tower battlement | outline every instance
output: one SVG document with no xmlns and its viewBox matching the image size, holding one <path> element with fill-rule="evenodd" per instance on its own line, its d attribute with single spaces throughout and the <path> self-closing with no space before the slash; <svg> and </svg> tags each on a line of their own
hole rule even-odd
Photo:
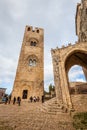
<svg viewBox="0 0 87 130">
<path fill-rule="evenodd" d="M 43 35 L 44 30 L 41 28 L 30 26 L 27 25 L 26 28 L 26 32 L 31 32 L 35 33 L 40 34 L 42 33 Z"/>
</svg>

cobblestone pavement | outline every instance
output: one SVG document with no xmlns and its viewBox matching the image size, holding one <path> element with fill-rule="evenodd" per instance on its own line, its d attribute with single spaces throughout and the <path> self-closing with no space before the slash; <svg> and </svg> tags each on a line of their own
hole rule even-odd
<svg viewBox="0 0 87 130">
<path fill-rule="evenodd" d="M 71 117 L 67 114 L 63 113 L 64 114 L 59 113 L 58 115 L 55 115 L 44 113 L 39 110 L 39 106 L 41 106 L 41 103 L 33 103 L 23 102 L 22 101 L 21 106 L 16 105 L 18 104 L 12 105 L 14 104 L 10 104 L 4 105 L 6 104 L 0 104 L 0 128 L 4 125 L 5 126 L 3 130 L 6 130 L 6 126 L 9 126 L 9 128 L 13 128 L 8 130 L 75 130 L 72 125 L 72 121 Z M 0 130 L 2 130 L 2 129 L 0 129 Z"/>
</svg>

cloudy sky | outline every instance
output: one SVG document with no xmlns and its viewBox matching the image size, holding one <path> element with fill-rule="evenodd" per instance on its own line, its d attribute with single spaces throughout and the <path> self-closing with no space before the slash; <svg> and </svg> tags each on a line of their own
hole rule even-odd
<svg viewBox="0 0 87 130">
<path fill-rule="evenodd" d="M 79 0 L 60 0 L 62 1 L 54 0 L 0 0 L 0 87 L 6 87 L 7 89 L 7 93 L 10 93 L 12 89 L 16 71 L 20 50 L 22 43 L 25 27 L 26 25 L 30 25 L 36 27 L 40 27 L 44 29 L 44 37 L 45 57 L 45 90 L 48 90 L 48 86 L 50 83 L 54 84 L 53 79 L 52 61 L 51 54 L 50 52 L 51 48 L 61 47 L 62 45 L 66 45 L 70 43 L 74 44 L 77 39 L 76 35 L 75 34 L 75 21 L 76 5 L 81 1 Z M 71 69 L 69 73 L 70 77 L 69 78 L 73 80 L 79 80 L 83 81 L 81 74 L 82 75 L 83 74 L 81 70 L 82 69 L 75 66 L 75 72 Z M 71 72 L 73 72 L 73 75 L 71 75 Z M 78 69 L 78 74 L 77 72 Z M 76 75 L 79 74 L 78 76 Z"/>
</svg>

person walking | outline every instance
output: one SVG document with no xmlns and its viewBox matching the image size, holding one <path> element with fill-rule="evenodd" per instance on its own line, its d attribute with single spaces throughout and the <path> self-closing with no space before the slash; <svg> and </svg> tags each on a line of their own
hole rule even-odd
<svg viewBox="0 0 87 130">
<path fill-rule="evenodd" d="M 19 97 L 18 96 L 18 102 L 17 100 L 19 107 L 21 103 L 21 98 Z"/>
<path fill-rule="evenodd" d="M 11 95 L 9 95 L 8 100 L 8 104 L 10 104 L 11 100 Z"/>
<path fill-rule="evenodd" d="M 7 104 L 8 100 L 8 96 L 6 96 L 5 99 L 5 104 Z"/>
<path fill-rule="evenodd" d="M 16 101 L 16 97 L 14 97 L 13 100 L 13 105 L 14 105 Z"/>
<path fill-rule="evenodd" d="M 34 95 L 33 99 L 35 103 L 36 101 L 36 97 Z"/>
<path fill-rule="evenodd" d="M 31 95 L 30 99 L 31 103 L 33 101 L 33 97 Z"/>
<path fill-rule="evenodd" d="M 44 95 L 42 95 L 42 103 L 44 103 Z"/>
</svg>

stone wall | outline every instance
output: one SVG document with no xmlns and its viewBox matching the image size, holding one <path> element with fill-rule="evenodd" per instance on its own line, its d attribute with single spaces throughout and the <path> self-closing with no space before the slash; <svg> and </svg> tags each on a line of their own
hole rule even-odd
<svg viewBox="0 0 87 130">
<path fill-rule="evenodd" d="M 87 42 L 87 0 L 83 0 L 82 3 L 77 5 L 76 18 L 76 33 L 78 36 L 79 43 L 80 42 Z"/>
</svg>

